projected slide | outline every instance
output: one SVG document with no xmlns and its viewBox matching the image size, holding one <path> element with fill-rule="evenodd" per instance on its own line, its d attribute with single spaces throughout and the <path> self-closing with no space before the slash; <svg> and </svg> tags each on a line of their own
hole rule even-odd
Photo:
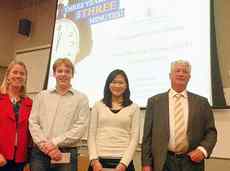
<svg viewBox="0 0 230 171">
<path fill-rule="evenodd" d="M 60 0 L 58 2 L 57 16 L 52 49 L 51 67 L 55 59 L 62 57 L 67 57 L 73 61 L 76 66 L 76 73 L 72 82 L 72 86 L 88 95 L 91 107 L 98 100 L 102 98 L 104 85 L 106 78 L 111 71 L 118 68 L 124 70 L 127 74 L 130 82 L 131 94 L 131 99 L 142 107 L 146 107 L 147 98 L 163 91 L 167 91 L 170 86 L 169 73 L 171 61 L 178 59 L 185 59 L 191 62 L 192 66 L 192 76 L 189 84 L 188 89 L 206 97 L 211 101 L 210 60 L 210 4 L 209 0 L 195 0 L 191 1 L 183 0 L 115 0 L 80 0 L 76 1 Z M 48 88 L 54 87 L 55 82 L 50 69 Z"/>
</svg>

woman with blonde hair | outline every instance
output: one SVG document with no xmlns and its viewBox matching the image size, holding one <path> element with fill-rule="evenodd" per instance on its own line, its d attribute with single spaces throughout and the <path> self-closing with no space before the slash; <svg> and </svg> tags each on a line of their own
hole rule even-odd
<svg viewBox="0 0 230 171">
<path fill-rule="evenodd" d="M 14 60 L 9 65 L 6 71 L 0 90 L 0 137 L 1 141 L 0 146 L 0 171 L 6 170 L 15 171 L 22 171 L 25 163 L 27 159 L 27 152 L 29 141 L 30 134 L 28 128 L 28 120 L 32 105 L 32 100 L 25 95 L 26 91 L 27 70 L 25 64 L 22 62 Z"/>
</svg>

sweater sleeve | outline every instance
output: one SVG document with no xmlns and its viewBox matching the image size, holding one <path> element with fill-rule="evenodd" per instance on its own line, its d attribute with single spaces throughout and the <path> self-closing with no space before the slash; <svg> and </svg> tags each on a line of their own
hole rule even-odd
<svg viewBox="0 0 230 171">
<path fill-rule="evenodd" d="M 135 153 L 139 138 L 140 124 L 140 110 L 138 106 L 136 105 L 135 104 L 135 109 L 133 115 L 131 126 L 131 133 L 130 131 L 131 137 L 128 148 L 127 149 L 124 153 L 124 154 L 120 162 L 126 165 L 127 166 L 128 166 L 134 155 L 134 153 Z"/>
<path fill-rule="evenodd" d="M 89 158 L 90 160 L 95 159 L 99 158 L 98 157 L 96 145 L 96 135 L 97 131 L 98 117 L 98 113 L 96 105 L 96 103 L 92 109 L 90 117 L 89 127 L 88 132 L 88 142 Z"/>
</svg>

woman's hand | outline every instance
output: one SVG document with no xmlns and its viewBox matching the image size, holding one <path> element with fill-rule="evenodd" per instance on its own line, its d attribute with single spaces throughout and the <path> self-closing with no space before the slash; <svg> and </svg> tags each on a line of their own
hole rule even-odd
<svg viewBox="0 0 230 171">
<path fill-rule="evenodd" d="M 115 171 L 126 171 L 126 166 L 124 164 L 120 163 L 119 163 L 116 168 Z"/>
<path fill-rule="evenodd" d="M 2 167 L 7 164 L 7 162 L 5 158 L 1 153 L 0 156 L 0 167 Z"/>
<path fill-rule="evenodd" d="M 92 164 L 93 170 L 94 171 L 103 171 L 103 168 L 99 160 L 95 159 L 97 160 L 93 160 L 91 164 Z"/>
</svg>

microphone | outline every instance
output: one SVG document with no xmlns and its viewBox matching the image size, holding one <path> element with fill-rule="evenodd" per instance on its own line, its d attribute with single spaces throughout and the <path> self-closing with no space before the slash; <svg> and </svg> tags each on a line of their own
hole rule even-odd
<svg viewBox="0 0 230 171">
<path fill-rule="evenodd" d="M 16 97 L 12 97 L 11 100 L 11 102 L 15 105 L 17 102 Z"/>
</svg>

